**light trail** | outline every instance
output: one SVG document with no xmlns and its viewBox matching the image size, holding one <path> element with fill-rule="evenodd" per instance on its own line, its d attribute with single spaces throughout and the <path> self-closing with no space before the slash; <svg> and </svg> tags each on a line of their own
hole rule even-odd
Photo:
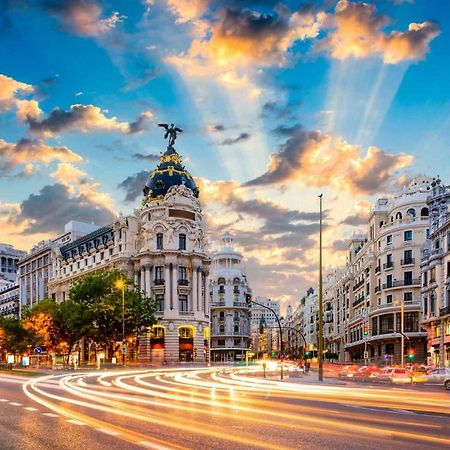
<svg viewBox="0 0 450 450">
<path fill-rule="evenodd" d="M 351 438 L 356 435 L 372 439 L 394 439 L 419 443 L 424 446 L 448 446 L 448 436 L 437 435 L 445 432 L 442 425 L 417 421 L 410 414 L 406 420 L 397 418 L 399 413 L 431 412 L 450 415 L 450 403 L 445 393 L 416 391 L 409 389 L 394 391 L 385 388 L 373 389 L 286 382 L 259 378 L 261 371 L 253 368 L 227 369 L 215 368 L 187 368 L 108 371 L 43 377 L 28 381 L 24 386 L 24 391 L 30 398 L 53 411 L 135 444 L 157 448 L 185 448 L 195 441 L 201 442 L 206 438 L 227 447 L 231 444 L 247 448 L 286 449 L 282 436 L 290 433 L 303 433 L 312 429 L 319 430 L 322 436 Z M 221 428 L 221 423 L 235 423 L 240 430 L 237 434 Z M 176 438 L 171 439 L 171 434 L 186 436 L 187 441 L 180 447 Z M 274 435 L 257 433 L 261 429 L 274 430 Z M 130 422 L 130 427 L 120 426 L 124 419 Z M 160 438 L 155 427 L 163 433 Z M 386 412 L 393 414 L 390 420 Z M 141 432 L 143 427 L 151 431 Z M 61 392 L 54 392 L 57 386 Z"/>
</svg>

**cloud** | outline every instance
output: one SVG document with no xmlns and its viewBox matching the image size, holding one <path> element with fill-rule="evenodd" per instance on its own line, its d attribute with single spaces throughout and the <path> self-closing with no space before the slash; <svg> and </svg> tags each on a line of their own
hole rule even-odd
<svg viewBox="0 0 450 450">
<path fill-rule="evenodd" d="M 410 23 L 406 32 L 396 31 L 385 33 L 381 30 L 393 21 L 386 15 L 377 15 L 375 5 L 368 3 L 353 3 L 347 0 L 340 0 L 336 6 L 334 15 L 327 16 L 328 27 L 332 29 L 324 39 L 320 41 L 317 47 L 320 50 L 329 52 L 332 57 L 340 60 L 344 60 L 350 57 L 363 58 L 378 54 L 386 64 L 393 64 L 408 60 L 421 60 L 429 50 L 429 44 L 440 32 L 439 26 L 434 22 L 428 21 L 421 23 Z"/>
<path fill-rule="evenodd" d="M 222 145 L 227 146 L 236 144 L 240 142 L 248 140 L 251 136 L 250 134 L 246 133 L 241 133 L 235 138 L 228 138 L 223 140 L 219 145 Z"/>
<path fill-rule="evenodd" d="M 147 155 L 140 153 L 135 153 L 131 156 L 134 158 L 138 160 L 142 160 L 148 162 L 159 162 L 160 158 L 160 156 L 156 154 L 147 154 Z"/>
<path fill-rule="evenodd" d="M 151 112 L 142 112 L 135 122 L 119 122 L 116 117 L 108 118 L 99 106 L 89 105 L 75 104 L 67 111 L 57 108 L 50 112 L 47 117 L 39 121 L 30 117 L 27 121 L 30 127 L 31 133 L 43 134 L 49 137 L 55 133 L 67 131 L 78 130 L 85 133 L 93 131 L 113 131 L 130 134 L 136 133 L 142 131 L 145 127 L 147 123 L 153 116 Z"/>
<path fill-rule="evenodd" d="M 332 249 L 336 251 L 347 251 L 349 247 L 349 241 L 345 239 L 341 239 L 343 240 L 337 240 L 333 241 L 332 245 Z"/>
<path fill-rule="evenodd" d="M 222 124 L 209 124 L 207 127 L 207 131 L 212 133 L 225 131 L 225 126 Z"/>
<path fill-rule="evenodd" d="M 103 14 L 102 8 L 98 4 L 93 1 L 81 0 L 46 0 L 42 3 L 42 7 L 55 17 L 60 20 L 64 27 L 72 33 L 87 36 L 99 36 L 108 33 L 114 29 L 118 23 L 122 22 L 126 17 L 119 14 L 116 10 L 108 17 L 102 18 Z"/>
<path fill-rule="evenodd" d="M 201 16 L 207 11 L 210 1 L 211 0 L 166 0 L 167 5 L 172 14 L 177 16 L 176 22 L 180 24 L 188 22 L 197 19 Z"/>
<path fill-rule="evenodd" d="M 282 144 L 278 152 L 271 154 L 267 172 L 256 178 L 247 182 L 243 186 L 252 186 L 276 184 L 280 184 L 290 181 L 301 181 L 305 185 L 321 187 L 326 186 L 361 194 L 371 194 L 387 188 L 389 184 L 395 181 L 394 174 L 396 170 L 409 166 L 413 161 L 413 156 L 402 153 L 392 154 L 375 147 L 369 147 L 365 155 L 360 155 L 361 150 L 359 146 L 350 144 L 340 137 L 336 137 L 320 131 L 308 131 L 299 127 L 297 131 Z"/>
<path fill-rule="evenodd" d="M 42 164 L 47 165 L 54 161 L 69 162 L 80 162 L 83 158 L 65 146 L 50 146 L 41 141 L 37 140 L 22 139 L 15 143 L 10 143 L 0 139 L 0 173 L 5 174 L 9 172 L 19 165 L 36 164 Z"/>
<path fill-rule="evenodd" d="M 105 225 L 113 221 L 115 216 L 110 210 L 99 203 L 95 202 L 84 194 L 76 195 L 71 195 L 70 191 L 67 186 L 59 183 L 52 185 L 46 185 L 40 190 L 38 194 L 32 194 L 20 204 L 20 211 L 11 219 L 18 224 L 26 223 L 23 233 L 27 234 L 46 233 L 51 233 L 60 234 L 65 224 L 71 220 L 76 220 L 90 223 L 93 222 L 99 225 Z"/>
<path fill-rule="evenodd" d="M 16 109 L 16 113 L 19 120 L 24 121 L 29 117 L 37 118 L 42 112 L 37 101 L 18 98 L 20 96 L 31 94 L 35 92 L 34 86 L 21 82 L 17 81 L 12 78 L 2 74 L 0 74 L 0 113 L 7 112 L 12 109 Z"/>
<path fill-rule="evenodd" d="M 128 177 L 124 180 L 118 184 L 118 188 L 124 190 L 126 194 L 124 201 L 127 202 L 134 202 L 142 193 L 142 189 L 146 182 L 149 175 L 148 171 L 143 170 L 135 174 Z"/>
</svg>

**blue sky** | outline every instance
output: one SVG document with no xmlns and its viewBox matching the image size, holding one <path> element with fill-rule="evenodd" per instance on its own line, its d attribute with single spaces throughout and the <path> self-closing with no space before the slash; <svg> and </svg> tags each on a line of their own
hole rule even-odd
<svg viewBox="0 0 450 450">
<path fill-rule="evenodd" d="M 389 0 L 365 3 L 345 1 L 302 2 L 298 1 L 141 0 L 117 1 L 85 0 L 0 0 L 0 171 L 0 219 L 4 233 L 1 240 L 28 249 L 37 240 L 56 235 L 64 223 L 74 218 L 106 223 L 120 211 L 129 213 L 140 204 L 140 188 L 165 145 L 156 123 L 170 121 L 184 129 L 176 147 L 200 185 L 213 249 L 220 232 L 231 231 L 248 260 L 248 271 L 255 293 L 290 302 L 316 281 L 317 193 L 324 191 L 327 210 L 329 264 L 340 264 L 345 256 L 334 243 L 364 229 L 363 220 L 376 196 L 391 194 L 415 174 L 438 175 L 449 184 L 450 71 L 448 53 L 450 18 L 450 3 L 444 0 Z M 346 223 L 345 218 L 358 214 L 363 218 L 358 225 Z"/>
</svg>

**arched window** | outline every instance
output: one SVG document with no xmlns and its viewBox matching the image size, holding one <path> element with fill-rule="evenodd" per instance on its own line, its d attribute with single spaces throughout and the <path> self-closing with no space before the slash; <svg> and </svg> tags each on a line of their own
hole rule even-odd
<svg viewBox="0 0 450 450">
<path fill-rule="evenodd" d="M 393 222 L 394 221 L 394 217 L 392 216 L 391 215 L 390 221 Z"/>
<path fill-rule="evenodd" d="M 424 217 L 428 217 L 429 215 L 429 211 L 427 207 L 425 207 L 421 209 L 421 216 Z"/>
<path fill-rule="evenodd" d="M 184 326 L 179 328 L 179 337 L 182 338 L 187 338 L 191 339 L 194 337 L 194 333 L 192 328 L 190 327 Z"/>
<path fill-rule="evenodd" d="M 415 216 L 416 218 L 416 212 L 414 208 L 411 208 L 407 210 L 407 215 L 408 215 L 414 218 Z"/>
<path fill-rule="evenodd" d="M 235 285 L 238 285 L 240 283 L 240 279 L 239 277 L 235 277 L 233 281 L 234 286 Z"/>
<path fill-rule="evenodd" d="M 219 277 L 221 278 L 218 278 L 218 282 L 219 286 L 221 284 L 225 284 L 225 279 L 223 277 Z"/>
<path fill-rule="evenodd" d="M 384 224 L 384 222 L 382 221 L 380 221 L 379 225 L 380 229 Z"/>
<path fill-rule="evenodd" d="M 396 215 L 396 220 L 401 220 L 402 218 L 402 214 L 401 212 L 397 212 Z"/>
<path fill-rule="evenodd" d="M 220 333 L 224 333 L 225 332 L 225 328 L 224 325 L 220 325 L 219 327 L 219 331 Z"/>
<path fill-rule="evenodd" d="M 234 325 L 234 332 L 237 333 L 239 332 L 239 325 Z"/>
</svg>

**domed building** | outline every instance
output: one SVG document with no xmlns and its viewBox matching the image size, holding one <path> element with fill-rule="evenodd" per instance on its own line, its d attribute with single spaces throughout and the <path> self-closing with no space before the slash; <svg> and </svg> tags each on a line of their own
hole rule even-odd
<svg viewBox="0 0 450 450">
<path fill-rule="evenodd" d="M 210 262 L 207 252 L 202 211 L 199 202 L 199 191 L 191 175 L 182 164 L 182 160 L 173 146 L 174 137 L 161 158 L 159 165 L 151 172 L 143 190 L 143 198 L 139 214 L 119 218 L 109 226 L 103 227 L 73 242 L 55 250 L 53 257 L 53 278 L 49 285 L 50 296 L 61 302 L 68 298 L 71 284 L 79 278 L 93 271 L 116 268 L 126 272 L 143 293 L 157 301 L 157 324 L 139 339 L 138 356 L 140 362 L 165 362 L 189 361 L 205 362 L 209 352 L 209 305 L 207 297 L 208 278 Z"/>
<path fill-rule="evenodd" d="M 221 248 L 212 255 L 212 268 L 210 288 L 211 308 L 211 361 L 244 360 L 246 352 L 250 350 L 250 310 L 246 302 L 246 294 L 249 290 L 247 280 L 243 270 L 243 256 L 232 247 L 233 237 L 227 232 L 221 239 Z"/>
</svg>

